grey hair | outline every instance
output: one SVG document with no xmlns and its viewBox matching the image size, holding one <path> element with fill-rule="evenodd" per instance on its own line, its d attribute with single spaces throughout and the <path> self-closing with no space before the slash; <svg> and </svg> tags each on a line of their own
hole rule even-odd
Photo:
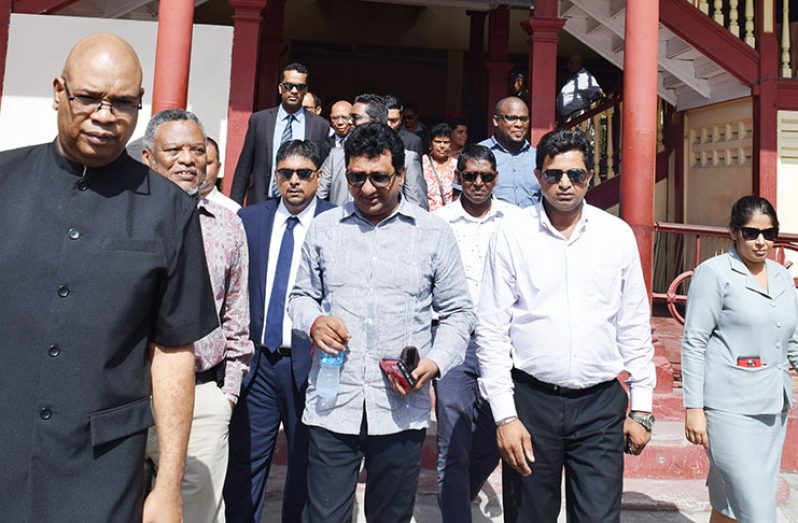
<svg viewBox="0 0 798 523">
<path fill-rule="evenodd" d="M 142 142 L 142 147 L 151 151 L 153 146 L 158 128 L 163 124 L 178 121 L 189 121 L 195 123 L 200 129 L 204 137 L 207 136 L 201 123 L 196 115 L 189 111 L 182 109 L 166 109 L 153 116 L 148 123 L 146 129 Z"/>
</svg>

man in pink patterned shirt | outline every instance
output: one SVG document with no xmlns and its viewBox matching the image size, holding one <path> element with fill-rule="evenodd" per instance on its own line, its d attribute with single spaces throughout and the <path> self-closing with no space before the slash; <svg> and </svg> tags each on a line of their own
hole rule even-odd
<svg viewBox="0 0 798 523">
<path fill-rule="evenodd" d="M 196 374 L 195 405 L 182 489 L 184 522 L 224 522 L 224 507 L 222 495 L 228 456 L 228 427 L 233 408 L 238 399 L 242 378 L 247 371 L 254 349 L 249 337 L 248 253 L 243 225 L 237 215 L 199 195 L 198 188 L 206 174 L 206 136 L 196 116 L 184 110 L 174 109 L 160 112 L 149 122 L 143 142 L 142 161 L 154 171 L 177 184 L 197 202 L 208 269 L 220 323 L 220 327 L 195 343 L 195 368 Z M 146 455 L 154 462 L 156 475 L 159 456 L 156 437 L 151 429 Z"/>
</svg>

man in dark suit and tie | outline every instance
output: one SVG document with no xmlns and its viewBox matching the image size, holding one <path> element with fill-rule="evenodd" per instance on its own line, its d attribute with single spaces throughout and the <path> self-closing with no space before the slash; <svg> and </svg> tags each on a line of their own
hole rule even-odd
<svg viewBox="0 0 798 523">
<path fill-rule="evenodd" d="M 319 148 L 310 141 L 293 140 L 283 144 L 277 152 L 275 176 L 281 196 L 239 210 L 246 233 L 249 251 L 250 333 L 256 351 L 230 423 L 230 455 L 224 493 L 227 521 L 260 523 L 264 500 L 264 491 L 281 422 L 288 444 L 288 471 L 283 495 L 282 522 L 299 523 L 307 500 L 307 427 L 301 423 L 311 357 L 310 342 L 292 334 L 290 318 L 285 312 L 286 296 L 293 286 L 305 236 L 314 216 L 335 206 L 316 197 L 321 160 Z"/>
<path fill-rule="evenodd" d="M 248 206 L 263 201 L 269 198 L 278 196 L 273 176 L 276 154 L 281 144 L 291 140 L 309 140 L 321 148 L 321 158 L 326 157 L 327 149 L 326 141 L 330 127 L 326 120 L 302 108 L 302 101 L 308 88 L 308 70 L 303 64 L 291 63 L 283 69 L 278 90 L 281 97 L 281 105 L 254 113 L 250 118 L 244 144 L 235 170 L 231 192 L 232 199 L 242 205 L 246 196 Z"/>
</svg>

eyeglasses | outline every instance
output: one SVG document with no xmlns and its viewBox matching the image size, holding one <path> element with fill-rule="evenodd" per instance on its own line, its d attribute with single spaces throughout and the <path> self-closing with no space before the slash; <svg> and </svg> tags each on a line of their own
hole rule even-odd
<svg viewBox="0 0 798 523">
<path fill-rule="evenodd" d="M 497 117 L 502 119 L 508 123 L 514 123 L 518 122 L 525 123 L 529 122 L 530 118 L 529 116 L 502 114 L 497 115 Z"/>
<path fill-rule="evenodd" d="M 772 227 L 764 229 L 760 229 L 752 227 L 742 227 L 740 230 L 741 235 L 744 240 L 749 241 L 755 240 L 759 237 L 760 233 L 766 241 L 774 241 L 777 237 L 779 233 L 779 227 Z"/>
<path fill-rule="evenodd" d="M 566 171 L 559 169 L 548 169 L 542 172 L 542 177 L 545 182 L 549 184 L 555 184 L 559 182 L 565 173 L 573 184 L 581 184 L 585 182 L 588 177 L 589 173 L 587 170 L 578 168 L 573 168 Z"/>
<path fill-rule="evenodd" d="M 490 183 L 495 180 L 496 176 L 495 172 L 464 171 L 459 174 L 463 182 L 471 183 L 475 183 L 478 177 L 482 180 L 483 183 Z"/>
<path fill-rule="evenodd" d="M 282 168 L 275 171 L 278 176 L 286 180 L 290 180 L 295 173 L 300 181 L 307 181 L 315 174 L 316 170 L 307 168 L 296 169 Z"/>
<path fill-rule="evenodd" d="M 283 82 L 279 85 L 288 92 L 295 90 L 299 91 L 304 91 L 307 89 L 308 85 L 304 83 L 299 83 Z"/>
<path fill-rule="evenodd" d="M 368 178 L 370 180 L 372 185 L 376 188 L 382 188 L 386 187 L 390 184 L 392 179 L 397 174 L 397 170 L 390 174 L 386 173 L 368 173 L 347 171 L 346 176 L 347 182 L 354 187 L 362 187 Z"/>
<path fill-rule="evenodd" d="M 68 87 L 66 79 L 63 82 L 66 95 L 74 114 L 83 115 L 91 114 L 102 109 L 103 105 L 107 105 L 110 112 L 115 115 L 120 116 L 132 116 L 142 108 L 141 100 L 140 96 L 136 101 L 121 99 L 113 99 L 108 101 L 96 97 L 81 95 L 73 95 Z"/>
</svg>

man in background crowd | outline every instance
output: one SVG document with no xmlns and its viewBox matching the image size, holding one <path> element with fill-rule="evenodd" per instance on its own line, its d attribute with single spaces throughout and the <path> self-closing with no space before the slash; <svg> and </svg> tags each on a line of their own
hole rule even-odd
<svg viewBox="0 0 798 523">
<path fill-rule="evenodd" d="M 221 170 L 222 164 L 220 159 L 220 155 L 218 143 L 213 139 L 207 136 L 206 159 L 206 174 L 205 179 L 200 186 L 199 190 L 201 197 L 206 198 L 214 203 L 222 206 L 233 212 L 237 212 L 241 207 L 238 203 L 225 195 L 217 188 L 218 175 Z"/>
</svg>

